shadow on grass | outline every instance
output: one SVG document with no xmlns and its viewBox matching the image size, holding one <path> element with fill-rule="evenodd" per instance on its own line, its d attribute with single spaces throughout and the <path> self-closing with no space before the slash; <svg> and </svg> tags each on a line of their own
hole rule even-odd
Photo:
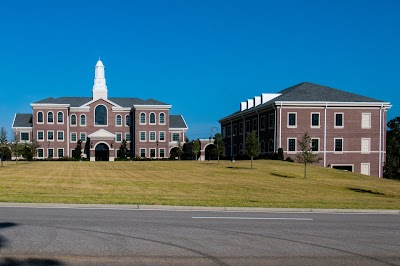
<svg viewBox="0 0 400 266">
<path fill-rule="evenodd" d="M 22 260 L 18 260 L 11 257 L 3 257 L 5 258 L 0 258 L 0 266 L 59 266 L 66 265 L 56 260 L 50 259 L 42 259 L 30 258 Z M 19 226 L 18 225 L 18 224 L 10 222 L 1 222 L 0 225 L 0 229 L 2 229 Z M 3 247 L 7 246 L 8 240 L 4 237 L 0 235 L 0 251 Z"/>
<path fill-rule="evenodd" d="M 284 178 L 297 178 L 295 176 L 291 176 L 275 173 L 271 173 L 271 175 Z"/>
<path fill-rule="evenodd" d="M 237 167 L 229 166 L 225 168 L 232 169 L 246 169 L 249 170 L 254 169 L 256 168 L 244 167 Z"/>
<path fill-rule="evenodd" d="M 346 188 L 352 191 L 360 193 L 364 193 L 376 195 L 385 195 L 385 194 L 380 192 L 369 190 L 362 189 L 356 188 Z"/>
</svg>

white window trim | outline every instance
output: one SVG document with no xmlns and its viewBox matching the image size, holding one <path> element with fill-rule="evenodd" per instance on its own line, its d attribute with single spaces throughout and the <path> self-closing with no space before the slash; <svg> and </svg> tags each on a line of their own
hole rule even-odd
<svg viewBox="0 0 400 266">
<path fill-rule="evenodd" d="M 149 148 L 149 157 L 152 158 L 157 158 L 157 153 L 156 148 Z M 152 150 L 154 150 L 154 157 L 151 156 Z"/>
<path fill-rule="evenodd" d="M 297 152 L 297 138 L 295 137 L 288 137 L 287 140 L 287 146 L 286 150 L 287 154 L 296 154 Z M 294 139 L 295 141 L 295 151 L 289 151 L 289 141 L 290 139 Z"/>
<path fill-rule="evenodd" d="M 147 154 L 147 152 L 146 148 L 140 148 L 139 151 L 139 153 L 142 158 L 146 158 Z M 142 151 L 144 151 L 144 156 L 142 156 Z"/>
<path fill-rule="evenodd" d="M 47 139 L 46 137 L 47 141 L 54 142 L 55 141 L 54 130 L 48 130 L 46 135 Z M 53 134 L 53 138 L 51 141 L 49 138 L 49 132 L 52 132 Z"/>
<path fill-rule="evenodd" d="M 93 123 L 94 127 L 108 127 L 109 123 L 108 124 L 109 120 L 108 122 L 109 117 L 110 113 L 109 115 L 109 110 L 107 106 L 103 104 L 99 104 L 95 106 L 93 110 L 93 115 L 94 115 L 93 119 Z M 106 109 L 106 124 L 104 125 L 96 125 L 96 111 L 97 107 L 99 107 L 100 106 L 104 106 Z M 86 122 L 87 124 L 87 121 Z"/>
<path fill-rule="evenodd" d="M 334 128 L 344 128 L 344 113 L 342 112 L 335 112 L 334 115 Z M 342 126 L 336 126 L 336 116 L 337 114 L 341 114 L 342 116 Z"/>
<path fill-rule="evenodd" d="M 126 116 L 125 114 L 125 124 L 124 122 L 125 127 L 129 127 L 131 125 L 126 125 L 128 124 L 126 122 L 128 119 L 127 118 L 128 116 L 130 120 L 130 117 L 130 116 L 128 113 Z M 130 123 L 129 124 L 132 122 L 130 121 Z"/>
<path fill-rule="evenodd" d="M 36 120 L 37 124 L 44 124 L 45 119 L 44 114 L 44 112 L 40 110 L 37 112 L 37 115 Z M 38 121 L 39 113 L 42 113 L 42 122 L 40 122 Z"/>
<path fill-rule="evenodd" d="M 159 137 L 158 141 L 159 140 L 161 142 L 166 142 L 166 135 L 165 131 L 159 131 L 159 135 L 158 133 Z M 160 139 L 161 133 L 164 133 L 164 140 L 162 140 Z"/>
<path fill-rule="evenodd" d="M 361 124 L 361 128 L 364 129 L 371 129 L 372 125 L 371 118 L 371 113 L 362 113 Z M 365 114 L 366 115 L 370 116 L 369 117 L 369 125 L 367 126 L 366 127 L 363 123 Z"/>
<path fill-rule="evenodd" d="M 165 148 L 159 148 L 158 153 L 159 153 L 158 156 L 160 158 L 166 158 L 165 155 L 166 155 Z M 161 156 L 161 150 L 165 151 L 164 152 L 164 156 Z"/>
<path fill-rule="evenodd" d="M 321 126 L 321 122 L 320 124 L 321 118 L 320 112 L 311 112 L 310 117 L 310 128 L 320 128 Z M 318 124 L 317 126 L 313 125 L 312 124 L 313 121 L 312 116 L 314 115 L 317 114 L 318 116 Z M 297 116 L 296 119 L 297 121 Z"/>
<path fill-rule="evenodd" d="M 123 139 L 123 133 L 121 132 L 116 132 L 115 135 L 116 135 L 115 140 L 117 143 L 121 143 Z M 117 135 L 120 135 L 121 136 L 121 140 L 118 140 Z"/>
<path fill-rule="evenodd" d="M 140 131 L 139 134 L 139 142 L 146 142 L 147 140 L 146 131 Z M 142 133 L 144 133 L 144 140 L 142 140 Z"/>
<path fill-rule="evenodd" d="M 36 136 L 37 134 L 37 141 L 40 142 L 44 142 L 45 140 L 44 130 L 38 130 Z M 43 139 L 39 139 L 39 132 L 42 132 L 43 136 Z"/>
<path fill-rule="evenodd" d="M 57 124 L 64 124 L 64 119 L 65 121 L 64 116 L 64 112 L 60 111 L 58 111 L 57 114 Z M 62 115 L 62 122 L 59 122 L 58 120 L 58 116 L 60 112 Z"/>
<path fill-rule="evenodd" d="M 38 148 L 37 151 L 37 155 L 36 153 L 37 157 L 38 158 L 44 158 L 44 149 L 42 148 Z M 42 152 L 42 156 L 39 156 L 39 150 L 43 151 Z"/>
<path fill-rule="evenodd" d="M 318 139 L 318 150 L 316 151 L 311 151 L 314 153 L 319 153 L 320 152 L 320 148 L 321 144 L 320 138 L 311 138 L 311 143 L 310 144 L 312 147 L 312 140 L 316 139 L 317 141 Z"/>
<path fill-rule="evenodd" d="M 54 124 L 54 119 L 55 121 L 54 116 L 54 112 L 52 111 L 48 111 L 47 114 L 47 121 L 46 119 L 48 125 L 49 124 Z M 53 118 L 53 122 L 49 122 L 49 113 L 52 113 Z"/>
<path fill-rule="evenodd" d="M 82 142 L 86 142 L 87 138 L 87 136 L 86 132 L 80 132 L 79 136 L 79 140 L 82 140 Z M 83 133 L 85 137 L 84 136 L 84 140 L 83 141 L 81 136 L 82 136 Z"/>
<path fill-rule="evenodd" d="M 371 152 L 371 139 L 369 138 L 361 138 L 361 154 L 370 154 Z M 364 141 L 368 141 L 368 149 L 367 151 L 363 150 L 363 143 Z"/>
<path fill-rule="evenodd" d="M 54 158 L 56 157 L 54 157 L 54 148 L 48 148 L 47 151 L 47 158 L 48 158 L 51 156 L 49 156 L 50 152 L 48 151 L 52 150 L 52 153 L 53 155 L 50 157 Z"/>
<path fill-rule="evenodd" d="M 156 125 L 157 121 L 155 112 L 151 112 L 150 114 L 149 112 L 149 125 Z M 151 121 L 151 115 L 154 114 L 154 120 L 155 120 L 153 124 Z"/>
<path fill-rule="evenodd" d="M 57 148 L 57 157 L 56 158 L 64 158 L 65 157 L 65 153 L 64 148 Z M 64 151 L 63 152 L 62 151 L 63 155 L 62 157 L 59 156 L 59 150 L 60 150 Z"/>
<path fill-rule="evenodd" d="M 334 146 L 333 148 L 334 154 L 343 154 L 344 152 L 344 139 L 342 138 L 334 138 Z M 338 139 L 342 140 L 342 151 L 336 151 L 336 140 Z"/>
<path fill-rule="evenodd" d="M 159 114 L 159 125 L 165 125 L 166 123 L 166 116 L 164 112 L 160 112 Z M 160 120 L 161 122 L 161 117 L 162 113 L 164 116 L 164 123 L 161 123 Z"/>
<path fill-rule="evenodd" d="M 57 132 L 57 142 L 64 142 L 65 140 L 64 131 L 62 130 L 58 131 Z M 58 136 L 58 132 L 59 134 L 61 131 L 63 138 L 62 140 L 59 140 Z"/>
<path fill-rule="evenodd" d="M 181 138 L 181 134 L 178 132 L 171 132 L 171 141 L 175 142 L 179 142 L 175 140 L 174 141 L 173 136 L 174 134 L 178 134 L 180 142 L 181 140 L 182 142 Z"/>
<path fill-rule="evenodd" d="M 70 142 L 73 143 L 77 143 L 78 139 L 78 137 L 77 132 L 71 132 L 70 135 Z M 72 136 L 74 133 L 76 137 L 76 140 L 75 141 L 71 140 L 73 139 Z"/>
<path fill-rule="evenodd" d="M 142 125 L 146 125 L 147 124 L 147 120 L 146 113 L 145 112 L 141 112 L 139 116 L 139 124 Z M 144 116 L 145 122 L 143 123 L 141 122 L 142 118 L 141 120 L 142 117 L 142 114 L 144 114 Z"/>
<path fill-rule="evenodd" d="M 122 115 L 118 114 L 115 116 L 115 126 L 118 127 L 122 127 L 123 126 L 123 122 Z M 121 125 L 120 123 L 118 126 L 117 121 L 117 117 L 120 116 Z"/>
<path fill-rule="evenodd" d="M 287 115 L 287 128 L 297 128 L 297 112 L 288 112 Z M 289 125 L 289 118 L 290 114 L 295 114 L 295 125 Z"/>
<path fill-rule="evenodd" d="M 130 137 L 128 141 L 128 134 L 131 135 L 129 134 L 131 133 L 127 132 L 125 134 L 125 139 L 128 143 L 131 142 Z"/>
<path fill-rule="evenodd" d="M 71 114 L 70 121 L 70 126 L 73 127 L 77 127 L 78 125 L 77 115 L 75 114 Z M 72 116 L 75 116 L 75 120 L 76 124 L 72 124 Z"/>
<path fill-rule="evenodd" d="M 149 131 L 149 142 L 156 142 L 157 140 L 157 135 L 156 131 Z M 154 140 L 151 139 L 151 134 L 154 133 Z"/>
<path fill-rule="evenodd" d="M 370 175 L 370 169 L 371 171 L 370 163 L 361 163 L 360 166 L 360 173 L 364 175 Z M 364 165 L 368 166 L 368 173 L 363 173 L 363 167 Z"/>
<path fill-rule="evenodd" d="M 87 118 L 85 114 L 81 114 L 79 117 L 79 125 L 82 127 L 86 127 L 87 125 Z M 84 116 L 85 118 L 85 123 L 86 124 L 82 125 L 81 120 L 82 122 L 81 117 Z"/>
</svg>

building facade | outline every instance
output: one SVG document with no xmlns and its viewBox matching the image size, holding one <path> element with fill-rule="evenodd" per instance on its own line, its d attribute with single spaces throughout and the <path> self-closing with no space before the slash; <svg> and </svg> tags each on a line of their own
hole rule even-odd
<svg viewBox="0 0 400 266">
<path fill-rule="evenodd" d="M 113 161 L 117 156 L 123 140 L 127 140 L 128 156 L 132 157 L 155 158 L 168 158 L 171 150 L 177 146 L 178 141 L 184 142 L 188 128 L 183 116 L 170 114 L 171 105 L 152 99 L 144 100 L 136 98 L 109 98 L 105 75 L 105 67 L 100 59 L 95 66 L 94 85 L 92 91 L 92 97 L 73 97 L 47 98 L 31 104 L 32 114 L 15 114 L 12 128 L 18 141 L 27 142 L 34 140 L 39 142 L 36 159 L 72 157 L 78 141 L 82 141 L 82 155 L 90 160 Z"/>
<path fill-rule="evenodd" d="M 386 128 L 387 110 L 391 107 L 390 103 L 312 83 L 304 82 L 276 93 L 265 93 L 240 103 L 240 110 L 220 120 L 222 136 L 225 143 L 226 155 L 233 157 L 244 153 L 246 135 L 252 131 L 256 131 L 261 147 L 261 154 L 276 152 L 279 148 L 283 149 L 285 158 L 289 157 L 293 159 L 299 151 L 298 142 L 307 131 L 312 139 L 312 150 L 319 155 L 321 166 L 342 169 L 369 175 L 382 177 L 385 158 L 386 138 Z"/>
</svg>

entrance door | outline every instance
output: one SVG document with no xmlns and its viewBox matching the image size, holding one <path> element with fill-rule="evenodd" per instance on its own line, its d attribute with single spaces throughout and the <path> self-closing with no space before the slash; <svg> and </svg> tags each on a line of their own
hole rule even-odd
<svg viewBox="0 0 400 266">
<path fill-rule="evenodd" d="M 96 161 L 109 161 L 109 149 L 107 145 L 102 143 L 100 144 L 98 144 L 95 149 L 95 157 Z"/>
</svg>

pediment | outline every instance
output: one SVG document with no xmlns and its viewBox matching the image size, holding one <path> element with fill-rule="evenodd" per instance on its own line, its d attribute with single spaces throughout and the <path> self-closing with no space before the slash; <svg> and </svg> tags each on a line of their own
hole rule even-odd
<svg viewBox="0 0 400 266">
<path fill-rule="evenodd" d="M 99 129 L 98 131 L 91 133 L 93 134 L 88 135 L 88 138 L 93 139 L 110 140 L 114 140 L 116 136 L 116 135 L 104 129 Z"/>
</svg>

